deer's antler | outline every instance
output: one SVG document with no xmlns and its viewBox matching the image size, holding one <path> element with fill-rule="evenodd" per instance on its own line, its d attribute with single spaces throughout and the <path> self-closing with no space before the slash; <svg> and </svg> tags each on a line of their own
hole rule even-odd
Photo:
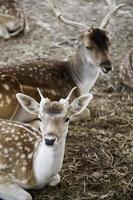
<svg viewBox="0 0 133 200">
<path fill-rule="evenodd" d="M 69 102 L 72 94 L 77 87 L 76 87 L 72 88 L 72 89 L 68 95 L 66 99 L 66 101 L 68 101 Z"/>
<path fill-rule="evenodd" d="M 56 16 L 59 20 L 65 24 L 74 26 L 78 27 L 76 26 L 81 27 L 86 29 L 87 28 L 89 28 L 84 24 L 76 22 L 66 19 L 63 15 L 57 8 L 56 4 L 55 4 L 54 0 L 49 0 L 49 1 Z"/>
<path fill-rule="evenodd" d="M 115 1 L 113 0 L 106 0 L 107 3 L 109 7 L 109 13 L 107 13 L 107 14 L 103 20 L 102 21 L 99 28 L 102 29 L 106 29 L 107 25 L 108 25 L 110 20 L 113 15 L 115 15 L 118 10 L 124 6 L 126 5 L 124 4 L 120 4 L 116 6 L 115 3 Z"/>
<path fill-rule="evenodd" d="M 105 17 L 102 21 L 99 27 L 101 29 L 106 29 L 107 25 L 108 25 L 111 18 L 114 14 L 116 14 L 117 11 L 124 6 L 126 5 L 124 4 L 120 4 L 116 6 L 115 3 L 115 1 L 113 0 L 106 0 L 107 3 L 109 7 L 109 11 Z M 58 9 L 54 1 L 55 0 L 49 0 L 49 1 L 56 16 L 59 20 L 65 24 L 75 26 L 81 27 L 85 29 L 89 29 L 91 26 L 90 24 L 90 27 L 89 27 L 84 24 L 76 22 L 66 19 L 63 15 Z"/>
</svg>

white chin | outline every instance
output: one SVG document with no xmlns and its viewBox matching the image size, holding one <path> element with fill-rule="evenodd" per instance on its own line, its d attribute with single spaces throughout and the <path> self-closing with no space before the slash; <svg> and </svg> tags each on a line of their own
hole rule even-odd
<svg viewBox="0 0 133 200">
<path fill-rule="evenodd" d="M 105 75 L 106 73 L 101 69 L 100 71 L 101 75 Z"/>
<path fill-rule="evenodd" d="M 104 68 L 102 68 L 101 72 L 102 70 L 103 74 L 107 74 L 109 72 Z"/>
</svg>

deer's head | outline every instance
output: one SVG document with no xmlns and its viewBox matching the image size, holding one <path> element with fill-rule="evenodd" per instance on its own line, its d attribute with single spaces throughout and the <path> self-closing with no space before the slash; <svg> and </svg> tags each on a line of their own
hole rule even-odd
<svg viewBox="0 0 133 200">
<path fill-rule="evenodd" d="M 109 52 L 109 48 L 110 42 L 108 37 L 105 31 L 98 28 L 90 28 L 89 30 L 84 32 L 80 37 L 79 39 L 79 43 L 80 53 L 81 51 L 85 58 L 85 60 L 86 60 L 93 65 L 94 65 L 100 68 L 104 73 L 108 73 L 112 68 L 112 64 L 110 58 Z"/>
<path fill-rule="evenodd" d="M 110 41 L 109 36 L 106 31 L 107 25 L 108 25 L 111 18 L 120 8 L 124 6 L 124 4 L 119 4 L 121 5 L 116 6 L 114 0 L 106 0 L 109 6 L 109 11 L 108 13 L 102 21 L 99 27 L 97 28 L 92 28 L 92 25 L 89 27 L 81 23 L 74 22 L 69 20 L 64 17 L 62 13 L 58 10 L 55 4 L 54 0 L 49 0 L 51 4 L 55 14 L 61 22 L 62 22 L 69 25 L 81 27 L 85 30 L 81 35 L 79 38 L 79 48 L 81 51 L 79 52 L 83 55 L 80 55 L 85 58 L 85 61 L 87 61 L 93 65 L 97 66 L 100 69 L 105 73 L 107 73 L 112 70 L 112 65 L 110 57 L 109 52 Z"/>
<path fill-rule="evenodd" d="M 44 98 L 40 91 L 39 89 L 39 91 L 41 98 L 40 104 L 32 98 L 28 96 L 21 93 L 17 93 L 17 98 L 20 103 L 25 110 L 30 113 L 35 115 L 38 118 L 39 122 L 39 126 L 42 136 L 44 139 L 46 145 L 51 146 L 59 144 L 67 134 L 69 121 L 73 118 L 73 116 L 81 114 L 82 112 L 87 106 L 91 100 L 92 99 L 92 95 L 90 94 L 86 94 L 81 96 L 77 98 L 71 103 L 69 103 L 70 97 L 72 93 L 75 88 L 73 88 L 66 99 L 61 99 L 58 101 L 51 102 L 49 98 Z"/>
</svg>

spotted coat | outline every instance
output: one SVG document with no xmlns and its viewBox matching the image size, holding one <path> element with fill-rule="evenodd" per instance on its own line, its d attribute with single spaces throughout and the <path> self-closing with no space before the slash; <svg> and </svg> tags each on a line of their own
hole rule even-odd
<svg viewBox="0 0 133 200">
<path fill-rule="evenodd" d="M 30 186 L 33 186 L 33 188 L 36 183 L 34 176 L 32 162 L 33 164 L 33 158 L 36 152 L 34 152 L 35 146 L 39 145 L 39 141 L 41 140 L 41 134 L 29 126 L 15 122 L 0 120 L 0 176 L 5 177 L 5 180 L 12 180 L 17 183 L 18 183 L 24 187 L 28 188 L 30 184 Z"/>
</svg>

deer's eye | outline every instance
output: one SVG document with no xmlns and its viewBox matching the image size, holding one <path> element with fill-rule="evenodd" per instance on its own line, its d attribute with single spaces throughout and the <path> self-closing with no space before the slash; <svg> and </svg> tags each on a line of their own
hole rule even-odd
<svg viewBox="0 0 133 200">
<path fill-rule="evenodd" d="M 64 121 L 65 122 L 67 122 L 71 119 L 68 117 L 66 117 Z"/>
<path fill-rule="evenodd" d="M 41 118 L 39 116 L 38 120 L 41 121 Z"/>
<path fill-rule="evenodd" d="M 94 49 L 92 47 L 88 46 L 86 46 L 86 50 L 87 49 L 92 51 Z"/>
</svg>

